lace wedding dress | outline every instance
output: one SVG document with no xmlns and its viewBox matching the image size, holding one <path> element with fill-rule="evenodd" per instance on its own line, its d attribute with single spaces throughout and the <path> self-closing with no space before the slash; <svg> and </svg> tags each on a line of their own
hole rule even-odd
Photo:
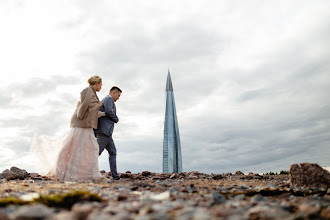
<svg viewBox="0 0 330 220">
<path fill-rule="evenodd" d="M 67 181 L 75 181 L 94 180 L 101 179 L 98 163 L 99 151 L 99 147 L 94 135 L 93 128 L 88 128 L 72 127 L 63 137 L 53 138 L 45 135 L 39 136 L 36 134 L 34 135 L 30 149 L 39 159 L 44 169 L 42 174 L 56 180 Z"/>
</svg>

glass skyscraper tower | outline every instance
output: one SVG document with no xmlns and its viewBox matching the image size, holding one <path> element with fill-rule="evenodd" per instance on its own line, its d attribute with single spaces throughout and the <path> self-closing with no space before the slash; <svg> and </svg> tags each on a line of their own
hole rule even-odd
<svg viewBox="0 0 330 220">
<path fill-rule="evenodd" d="M 172 83 L 170 73 L 168 70 L 167 83 L 166 82 L 165 112 L 164 129 L 163 152 L 163 173 L 178 173 L 182 172 L 182 161 L 181 148 L 179 130 L 177 117 L 176 112 L 174 96 Z"/>
</svg>

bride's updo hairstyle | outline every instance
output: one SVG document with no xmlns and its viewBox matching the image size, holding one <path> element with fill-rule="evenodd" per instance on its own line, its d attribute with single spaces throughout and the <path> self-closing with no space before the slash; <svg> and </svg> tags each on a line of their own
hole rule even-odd
<svg viewBox="0 0 330 220">
<path fill-rule="evenodd" d="M 101 83 L 102 82 L 102 78 L 101 78 L 97 75 L 95 75 L 93 76 L 88 79 L 88 83 L 91 85 L 96 85 L 94 84 Z"/>
</svg>

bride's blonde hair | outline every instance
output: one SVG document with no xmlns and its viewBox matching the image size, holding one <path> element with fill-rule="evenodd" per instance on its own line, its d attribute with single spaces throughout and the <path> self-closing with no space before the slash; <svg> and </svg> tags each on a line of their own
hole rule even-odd
<svg viewBox="0 0 330 220">
<path fill-rule="evenodd" d="M 101 78 L 97 75 L 95 75 L 93 76 L 88 79 L 88 83 L 91 85 L 96 85 L 94 84 L 101 83 L 102 82 L 102 78 Z"/>
</svg>

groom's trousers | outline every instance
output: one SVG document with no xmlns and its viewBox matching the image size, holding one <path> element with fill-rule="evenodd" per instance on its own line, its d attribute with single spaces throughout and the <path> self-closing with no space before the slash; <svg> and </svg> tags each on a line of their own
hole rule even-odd
<svg viewBox="0 0 330 220">
<path fill-rule="evenodd" d="M 104 134 L 100 133 L 97 133 L 96 135 L 97 141 L 99 145 L 99 155 L 101 155 L 105 148 L 108 152 L 109 156 L 109 161 L 111 174 L 114 179 L 118 178 L 118 176 L 116 164 L 116 149 L 112 136 L 108 136 Z"/>
</svg>

